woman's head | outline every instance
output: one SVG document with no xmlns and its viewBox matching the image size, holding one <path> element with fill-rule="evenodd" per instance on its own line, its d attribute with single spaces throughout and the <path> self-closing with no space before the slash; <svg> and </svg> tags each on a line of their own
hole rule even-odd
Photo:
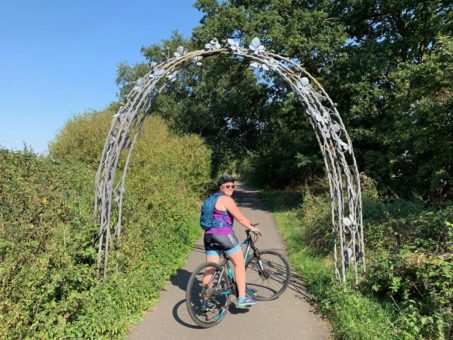
<svg viewBox="0 0 453 340">
<path fill-rule="evenodd" d="M 237 179 L 229 175 L 224 175 L 218 179 L 217 183 L 219 191 L 220 191 L 227 195 L 231 196 L 233 193 L 235 187 L 234 183 Z"/>
</svg>

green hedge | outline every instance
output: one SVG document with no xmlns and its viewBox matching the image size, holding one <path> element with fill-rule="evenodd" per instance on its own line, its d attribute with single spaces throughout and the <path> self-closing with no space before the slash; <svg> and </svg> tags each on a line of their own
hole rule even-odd
<svg viewBox="0 0 453 340">
<path fill-rule="evenodd" d="M 194 241 L 201 234 L 197 221 L 200 195 L 209 184 L 210 152 L 197 136 L 173 136 L 161 119 L 151 118 L 145 125 L 134 153 L 126 184 L 122 242 L 111 263 L 111 270 L 106 280 L 98 280 L 96 273 L 96 254 L 92 241 L 98 229 L 93 220 L 93 201 L 95 169 L 107 130 L 101 121 L 109 123 L 108 112 L 94 112 L 71 119 L 51 146 L 51 157 L 38 156 L 28 151 L 18 153 L 0 149 L 0 338 L 24 338 L 29 337 L 52 338 L 74 337 L 85 338 L 121 338 L 125 336 L 132 323 L 138 321 L 144 310 L 156 302 L 164 285 L 183 263 Z M 91 132 L 97 136 L 88 143 L 80 143 Z"/>
<path fill-rule="evenodd" d="M 333 279 L 331 250 L 329 197 L 324 185 L 301 189 L 297 191 L 263 192 L 263 196 L 271 207 L 287 244 L 292 264 L 304 280 L 316 299 L 322 312 L 329 316 L 335 337 L 342 339 L 447 339 L 452 337 L 453 317 L 452 313 L 453 297 L 453 265 L 451 256 L 453 240 L 453 206 L 424 206 L 419 202 L 396 200 L 385 200 L 379 197 L 372 182 L 364 184 L 364 217 L 368 264 L 367 273 L 361 282 L 358 290 L 340 285 Z"/>
</svg>

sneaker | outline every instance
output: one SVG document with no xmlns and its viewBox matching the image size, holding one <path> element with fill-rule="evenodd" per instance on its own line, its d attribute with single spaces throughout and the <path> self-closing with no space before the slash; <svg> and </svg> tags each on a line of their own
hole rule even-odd
<svg viewBox="0 0 453 340">
<path fill-rule="evenodd" d="M 249 307 L 252 305 L 256 304 L 256 300 L 248 295 L 245 296 L 247 297 L 239 297 L 237 300 L 237 306 L 240 307 Z"/>
</svg>

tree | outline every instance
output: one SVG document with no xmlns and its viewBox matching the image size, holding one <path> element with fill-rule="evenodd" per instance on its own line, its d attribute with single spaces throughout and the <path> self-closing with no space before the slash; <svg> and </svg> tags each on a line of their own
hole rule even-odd
<svg viewBox="0 0 453 340">
<path fill-rule="evenodd" d="M 365 0 L 349 1 L 332 1 L 331 14 L 340 18 L 349 37 L 341 52 L 346 56 L 335 63 L 328 78 L 329 92 L 337 101 L 350 129 L 352 137 L 358 150 L 359 166 L 377 180 L 381 186 L 388 186 L 402 194 L 421 193 L 426 197 L 451 197 L 451 152 L 441 153 L 435 151 L 438 146 L 451 144 L 451 84 L 447 80 L 451 71 L 451 38 L 443 38 L 451 29 L 448 23 L 448 5 L 446 1 L 384 0 Z M 443 75 L 438 72 L 442 69 L 447 72 Z"/>
<path fill-rule="evenodd" d="M 226 1 L 200 0 L 194 4 L 204 14 L 199 27 L 195 28 L 191 38 L 186 40 L 176 33 L 169 39 L 141 50 L 148 62 L 159 61 L 168 56 L 181 44 L 193 49 L 201 48 L 214 37 L 222 41 L 233 37 L 246 46 L 256 35 L 271 50 L 300 62 L 309 72 L 318 78 L 337 105 L 352 138 L 360 169 L 376 179 L 381 190 L 406 195 L 422 193 L 426 198 L 451 198 L 451 130 L 451 43 L 448 5 L 447 1 L 385 0 L 284 0 Z M 252 168 L 257 168 L 260 180 L 280 186 L 289 184 L 291 179 L 297 182 L 308 180 L 318 175 L 322 166 L 319 150 L 311 129 L 303 117 L 303 108 L 287 93 L 271 86 L 278 80 L 259 74 L 256 79 L 245 61 L 230 57 L 214 57 L 204 61 L 202 68 L 189 67 L 180 73 L 178 81 L 171 84 L 168 92 L 159 98 L 155 111 L 171 121 L 174 129 L 201 134 L 213 150 L 214 174 L 232 160 L 241 161 L 252 155 Z M 133 81 L 150 69 L 145 63 L 131 67 L 123 64 L 119 69 L 118 81 L 123 93 L 128 91 Z"/>
<path fill-rule="evenodd" d="M 265 83 L 258 84 L 252 71 L 248 69 L 249 64 L 234 57 L 212 57 L 202 61 L 202 68 L 191 65 L 182 70 L 178 75 L 178 81 L 168 83 L 168 90 L 160 95 L 154 108 L 154 112 L 169 120 L 172 128 L 178 131 L 196 133 L 202 136 L 213 150 L 212 161 L 212 176 L 222 171 L 231 170 L 231 165 L 245 158 L 249 151 L 259 148 L 261 141 L 260 137 L 268 119 L 275 107 L 267 95 L 268 87 Z M 143 54 L 149 63 L 162 61 L 162 55 L 166 50 L 171 55 L 179 45 L 195 48 L 196 44 L 190 40 L 184 41 L 178 33 L 172 37 L 158 44 L 142 49 Z M 146 63 L 134 66 L 121 65 L 118 74 L 117 82 L 121 87 L 123 95 L 127 93 L 132 86 L 134 80 L 146 73 L 149 68 Z"/>
<path fill-rule="evenodd" d="M 446 152 L 438 152 L 439 147 L 451 145 L 451 84 L 447 79 L 451 78 L 451 26 L 449 18 L 449 4 L 445 1 L 388 0 L 276 1 L 271 0 L 251 1 L 227 1 L 201 0 L 194 3 L 205 15 L 202 20 L 202 25 L 194 30 L 194 41 L 205 41 L 215 36 L 221 39 L 232 36 L 245 41 L 257 36 L 276 52 L 297 59 L 310 72 L 318 77 L 338 106 L 352 137 L 360 168 L 378 181 L 381 189 L 388 188 L 401 194 L 421 193 L 427 197 L 451 197 L 451 148 Z M 311 158 L 311 149 L 302 154 L 304 159 Z M 301 134 L 306 135 L 308 130 L 300 130 Z"/>
</svg>

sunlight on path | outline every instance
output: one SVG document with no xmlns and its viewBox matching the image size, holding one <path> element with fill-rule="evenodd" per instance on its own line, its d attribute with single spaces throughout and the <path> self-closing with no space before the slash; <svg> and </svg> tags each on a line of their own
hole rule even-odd
<svg viewBox="0 0 453 340">
<path fill-rule="evenodd" d="M 200 239 L 189 256 L 185 265 L 169 283 L 161 294 L 160 301 L 156 306 L 148 311 L 142 321 L 133 328 L 129 336 L 130 339 L 201 339 L 217 340 L 246 339 L 283 339 L 287 340 L 298 339 L 329 339 L 329 324 L 313 313 L 314 307 L 308 303 L 309 297 L 300 278 L 294 274 L 288 288 L 279 299 L 267 302 L 261 302 L 249 309 L 238 309 L 233 305 L 224 319 L 219 325 L 206 329 L 198 328 L 191 319 L 187 312 L 185 302 L 185 288 L 192 271 L 195 267 L 205 260 L 204 249 Z M 256 193 L 240 185 L 234 197 L 244 213 L 249 219 L 255 222 L 259 222 L 263 235 L 258 241 L 257 246 L 261 249 L 273 249 L 285 253 L 284 244 L 278 232 L 272 215 L 258 198 Z M 236 233 L 240 241 L 246 237 L 242 226 L 235 224 Z"/>
</svg>

